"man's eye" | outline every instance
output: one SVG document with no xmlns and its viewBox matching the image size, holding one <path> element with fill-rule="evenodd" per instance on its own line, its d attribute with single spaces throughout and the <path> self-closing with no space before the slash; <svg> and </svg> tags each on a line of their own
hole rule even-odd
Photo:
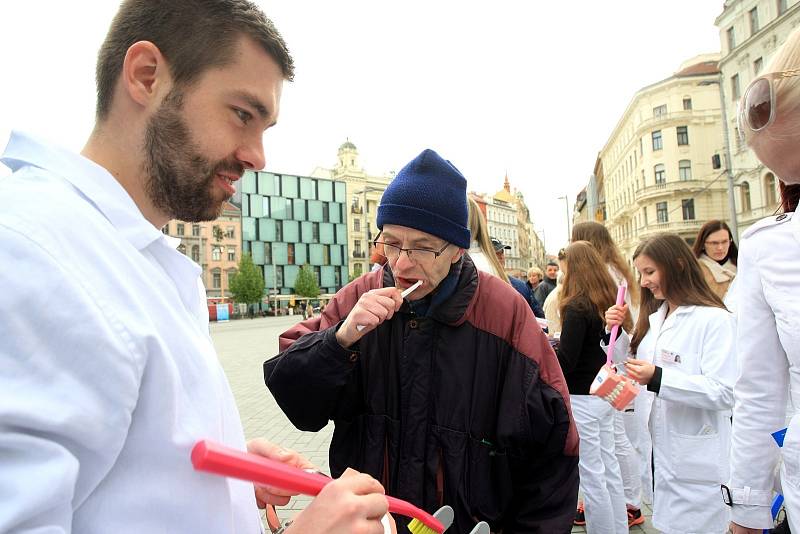
<svg viewBox="0 0 800 534">
<path fill-rule="evenodd" d="M 252 119 L 252 115 L 249 113 L 240 109 L 238 109 L 234 108 L 234 110 L 237 115 L 241 121 L 245 124 L 246 124 Z"/>
</svg>

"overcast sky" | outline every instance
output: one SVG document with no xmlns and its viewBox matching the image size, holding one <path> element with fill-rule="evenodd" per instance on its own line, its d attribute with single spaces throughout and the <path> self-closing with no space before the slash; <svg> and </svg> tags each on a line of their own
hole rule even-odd
<svg viewBox="0 0 800 534">
<path fill-rule="evenodd" d="M 493 192 L 501 188 L 506 171 L 513 186 L 522 191 L 533 214 L 536 230 L 544 230 L 548 251 L 556 251 L 567 238 L 564 194 L 569 196 L 570 211 L 576 194 L 586 185 L 598 153 L 637 89 L 672 75 L 683 61 L 698 54 L 719 51 L 719 34 L 713 20 L 722 11 L 722 0 L 492 1 L 325 1 L 263 0 L 258 2 L 284 35 L 298 68 L 295 82 L 285 88 L 279 125 L 266 133 L 267 170 L 304 175 L 317 166 L 333 166 L 338 146 L 348 137 L 358 147 L 365 170 L 378 174 L 399 169 L 425 147 L 433 148 L 456 165 L 467 178 L 471 191 Z M 34 132 L 79 151 L 93 125 L 95 55 L 119 3 L 113 0 L 95 0 L 0 1 L 0 145 L 4 146 L 11 128 Z"/>
</svg>

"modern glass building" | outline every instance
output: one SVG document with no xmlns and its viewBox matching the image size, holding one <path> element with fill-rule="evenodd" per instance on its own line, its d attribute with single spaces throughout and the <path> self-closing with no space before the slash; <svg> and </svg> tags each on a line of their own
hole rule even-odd
<svg viewBox="0 0 800 534">
<path fill-rule="evenodd" d="M 242 250 L 251 253 L 254 263 L 262 269 L 269 294 L 293 294 L 296 276 L 303 264 L 309 264 L 314 271 L 322 293 L 334 293 L 348 282 L 348 266 L 346 210 L 346 183 L 342 181 L 262 172 L 247 171 L 242 178 L 240 191 L 242 216 Z"/>
</svg>

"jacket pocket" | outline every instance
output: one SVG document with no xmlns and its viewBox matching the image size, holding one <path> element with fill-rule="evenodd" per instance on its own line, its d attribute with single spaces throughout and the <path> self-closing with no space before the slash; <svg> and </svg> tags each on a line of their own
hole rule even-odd
<svg viewBox="0 0 800 534">
<path fill-rule="evenodd" d="M 722 451 L 720 434 L 716 433 L 708 435 L 689 435 L 670 432 L 671 461 L 677 478 L 681 480 L 706 483 L 724 483 L 720 459 L 723 453 L 727 455 L 727 451 Z"/>
<path fill-rule="evenodd" d="M 469 437 L 467 444 L 467 492 L 473 515 L 488 521 L 493 524 L 501 521 L 504 516 L 512 495 L 512 482 L 507 453 L 498 450 L 490 442 Z"/>
</svg>

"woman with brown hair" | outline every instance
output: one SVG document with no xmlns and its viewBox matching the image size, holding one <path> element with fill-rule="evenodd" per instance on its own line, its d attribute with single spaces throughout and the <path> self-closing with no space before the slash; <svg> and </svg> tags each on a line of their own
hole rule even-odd
<svg viewBox="0 0 800 534">
<path fill-rule="evenodd" d="M 628 533 L 628 523 L 623 486 L 618 463 L 614 451 L 614 409 L 604 400 L 589 394 L 589 388 L 599 370 L 606 363 L 606 355 L 600 344 L 606 334 L 602 312 L 615 303 L 617 287 L 606 269 L 603 260 L 591 244 L 585 241 L 577 241 L 566 247 L 564 260 L 566 268 L 560 288 L 559 307 L 562 327 L 559 345 L 556 350 L 569 390 L 572 410 L 580 438 L 579 461 L 580 480 L 585 502 L 585 516 L 588 533 Z"/>
<path fill-rule="evenodd" d="M 641 508 L 643 498 L 652 503 L 652 476 L 650 468 L 650 458 L 651 446 L 647 429 L 636 416 L 633 404 L 624 411 L 614 411 L 615 451 L 623 481 L 629 526 L 645 523 Z M 603 260 L 616 285 L 627 284 L 625 302 L 629 308 L 633 322 L 638 318 L 638 286 L 630 268 L 623 258 L 606 227 L 596 222 L 589 221 L 574 224 L 572 232 L 572 241 L 584 240 L 592 244 Z M 580 505 L 576 522 L 580 525 Z"/>
<path fill-rule="evenodd" d="M 706 281 L 709 286 L 720 298 L 724 299 L 732 282 L 736 275 L 737 267 L 738 250 L 731 231 L 725 222 L 718 220 L 710 220 L 701 227 L 692 248 L 693 252 L 698 259 Z"/>
<path fill-rule="evenodd" d="M 735 358 L 735 320 L 719 298 L 707 285 L 697 260 L 683 239 L 673 234 L 658 234 L 641 243 L 634 253 L 634 264 L 641 277 L 640 312 L 630 345 L 631 358 L 625 364 L 627 375 L 648 388 L 637 396 L 636 411 L 648 418 L 653 441 L 654 487 L 653 524 L 658 531 L 673 533 L 722 533 L 727 531 L 729 511 L 719 496 L 720 484 L 727 480 L 730 437 L 730 410 L 733 405 L 733 384 L 737 372 Z M 614 326 L 627 317 L 627 306 L 615 306 L 606 311 L 607 325 Z"/>
</svg>

